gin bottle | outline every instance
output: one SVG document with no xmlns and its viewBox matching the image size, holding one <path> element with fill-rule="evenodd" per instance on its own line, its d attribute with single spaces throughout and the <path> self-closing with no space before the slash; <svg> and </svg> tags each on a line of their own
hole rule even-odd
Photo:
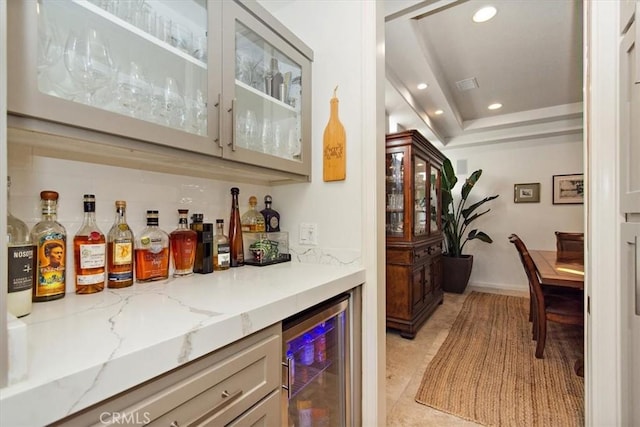
<svg viewBox="0 0 640 427">
<path fill-rule="evenodd" d="M 8 293 L 6 303 L 8 312 L 16 317 L 20 317 L 30 314 L 32 307 L 32 289 L 34 280 L 35 264 L 35 250 L 31 240 L 28 227 L 25 223 L 11 214 L 9 193 L 11 182 L 10 177 L 7 177 L 7 187 L 8 200 L 7 207 L 8 265 Z"/>
<path fill-rule="evenodd" d="M 40 193 L 41 200 L 42 218 L 31 230 L 31 240 L 36 246 L 36 272 L 33 290 L 33 302 L 39 302 L 53 300 L 65 297 L 66 288 L 66 272 L 65 261 L 67 232 L 63 225 L 57 222 L 57 203 L 59 196 L 58 192 L 46 190 Z"/>
<path fill-rule="evenodd" d="M 83 223 L 75 235 L 73 242 L 74 246 L 75 274 L 75 284 L 76 294 L 90 294 L 102 291 L 105 285 L 106 245 L 106 240 L 105 236 L 99 229 L 96 223 L 95 210 L 95 195 L 91 194 L 85 194 L 83 199 L 84 211 L 84 218 Z"/>
</svg>

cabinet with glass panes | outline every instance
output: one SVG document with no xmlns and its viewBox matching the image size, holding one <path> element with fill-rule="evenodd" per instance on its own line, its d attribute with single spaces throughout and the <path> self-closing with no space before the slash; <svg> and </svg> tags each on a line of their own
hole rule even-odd
<svg viewBox="0 0 640 427">
<path fill-rule="evenodd" d="M 403 337 L 413 338 L 419 327 L 443 301 L 441 255 L 441 249 L 443 238 L 441 216 L 441 173 L 444 155 L 416 130 L 386 135 L 385 181 L 386 191 L 386 302 L 387 327 L 399 330 Z"/>
<path fill-rule="evenodd" d="M 153 151 L 153 146 L 163 146 L 262 167 L 310 177 L 311 62 L 314 54 L 304 43 L 292 34 L 256 2 L 189 0 L 178 1 L 162 0 L 39 0 L 8 3 L 8 107 L 10 128 L 27 129 L 109 143 L 118 138 L 119 145 L 144 143 L 144 149 Z M 77 129 L 96 131 L 111 138 L 95 138 L 95 132 L 79 133 Z"/>
</svg>

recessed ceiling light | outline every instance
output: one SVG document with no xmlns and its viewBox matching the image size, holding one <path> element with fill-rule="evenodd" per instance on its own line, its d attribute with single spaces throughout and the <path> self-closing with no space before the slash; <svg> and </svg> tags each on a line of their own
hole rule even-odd
<svg viewBox="0 0 640 427">
<path fill-rule="evenodd" d="M 443 110 L 439 109 L 434 111 L 434 115 L 441 115 L 445 112 Z"/>
<path fill-rule="evenodd" d="M 496 110 L 501 108 L 502 106 L 502 104 L 500 103 L 494 103 L 490 105 L 489 104 L 488 109 L 492 110 Z"/>
<path fill-rule="evenodd" d="M 425 83 L 420 83 L 417 85 L 417 89 L 422 90 L 426 89 L 429 86 Z"/>
<path fill-rule="evenodd" d="M 487 6 L 482 8 L 475 12 L 472 18 L 474 22 L 479 23 L 485 22 L 491 19 L 496 15 L 497 11 L 496 7 L 491 6 Z"/>
</svg>

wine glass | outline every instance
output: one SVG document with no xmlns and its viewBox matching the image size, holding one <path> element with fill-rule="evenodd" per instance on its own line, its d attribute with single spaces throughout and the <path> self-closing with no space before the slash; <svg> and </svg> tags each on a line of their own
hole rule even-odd
<svg viewBox="0 0 640 427">
<path fill-rule="evenodd" d="M 164 86 L 161 93 L 154 97 L 154 110 L 156 115 L 164 125 L 176 128 L 184 128 L 186 111 L 185 107 L 185 103 L 177 82 L 175 78 L 166 76 Z"/>
<path fill-rule="evenodd" d="M 70 76 L 84 89 L 82 102 L 90 105 L 94 105 L 94 101 L 93 96 L 98 89 L 107 85 L 113 77 L 115 70 L 114 64 L 111 58 L 110 51 L 107 43 L 95 29 L 86 28 L 79 33 L 71 31 L 67 39 L 64 52 L 64 62 Z"/>
<path fill-rule="evenodd" d="M 144 119 L 145 106 L 148 105 L 151 94 L 151 88 L 143 68 L 135 62 L 131 61 L 127 70 L 119 76 L 116 90 L 117 94 L 118 105 L 122 112 L 130 116 Z"/>
<path fill-rule="evenodd" d="M 37 35 L 38 33 L 37 46 L 37 69 L 39 74 L 43 70 L 52 66 L 62 57 L 62 48 L 58 31 L 56 26 L 49 20 L 45 9 L 39 0 L 36 5 L 38 26 Z"/>
</svg>

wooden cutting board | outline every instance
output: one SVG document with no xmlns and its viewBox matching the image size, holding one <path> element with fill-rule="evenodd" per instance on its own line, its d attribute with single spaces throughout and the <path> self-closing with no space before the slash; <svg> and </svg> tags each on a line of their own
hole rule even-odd
<svg viewBox="0 0 640 427">
<path fill-rule="evenodd" d="M 339 119 L 338 112 L 338 99 L 336 95 L 337 87 L 335 87 L 333 96 L 330 101 L 330 117 L 323 136 L 323 178 L 325 182 L 330 181 L 346 180 L 346 133 L 344 127 Z"/>
</svg>

